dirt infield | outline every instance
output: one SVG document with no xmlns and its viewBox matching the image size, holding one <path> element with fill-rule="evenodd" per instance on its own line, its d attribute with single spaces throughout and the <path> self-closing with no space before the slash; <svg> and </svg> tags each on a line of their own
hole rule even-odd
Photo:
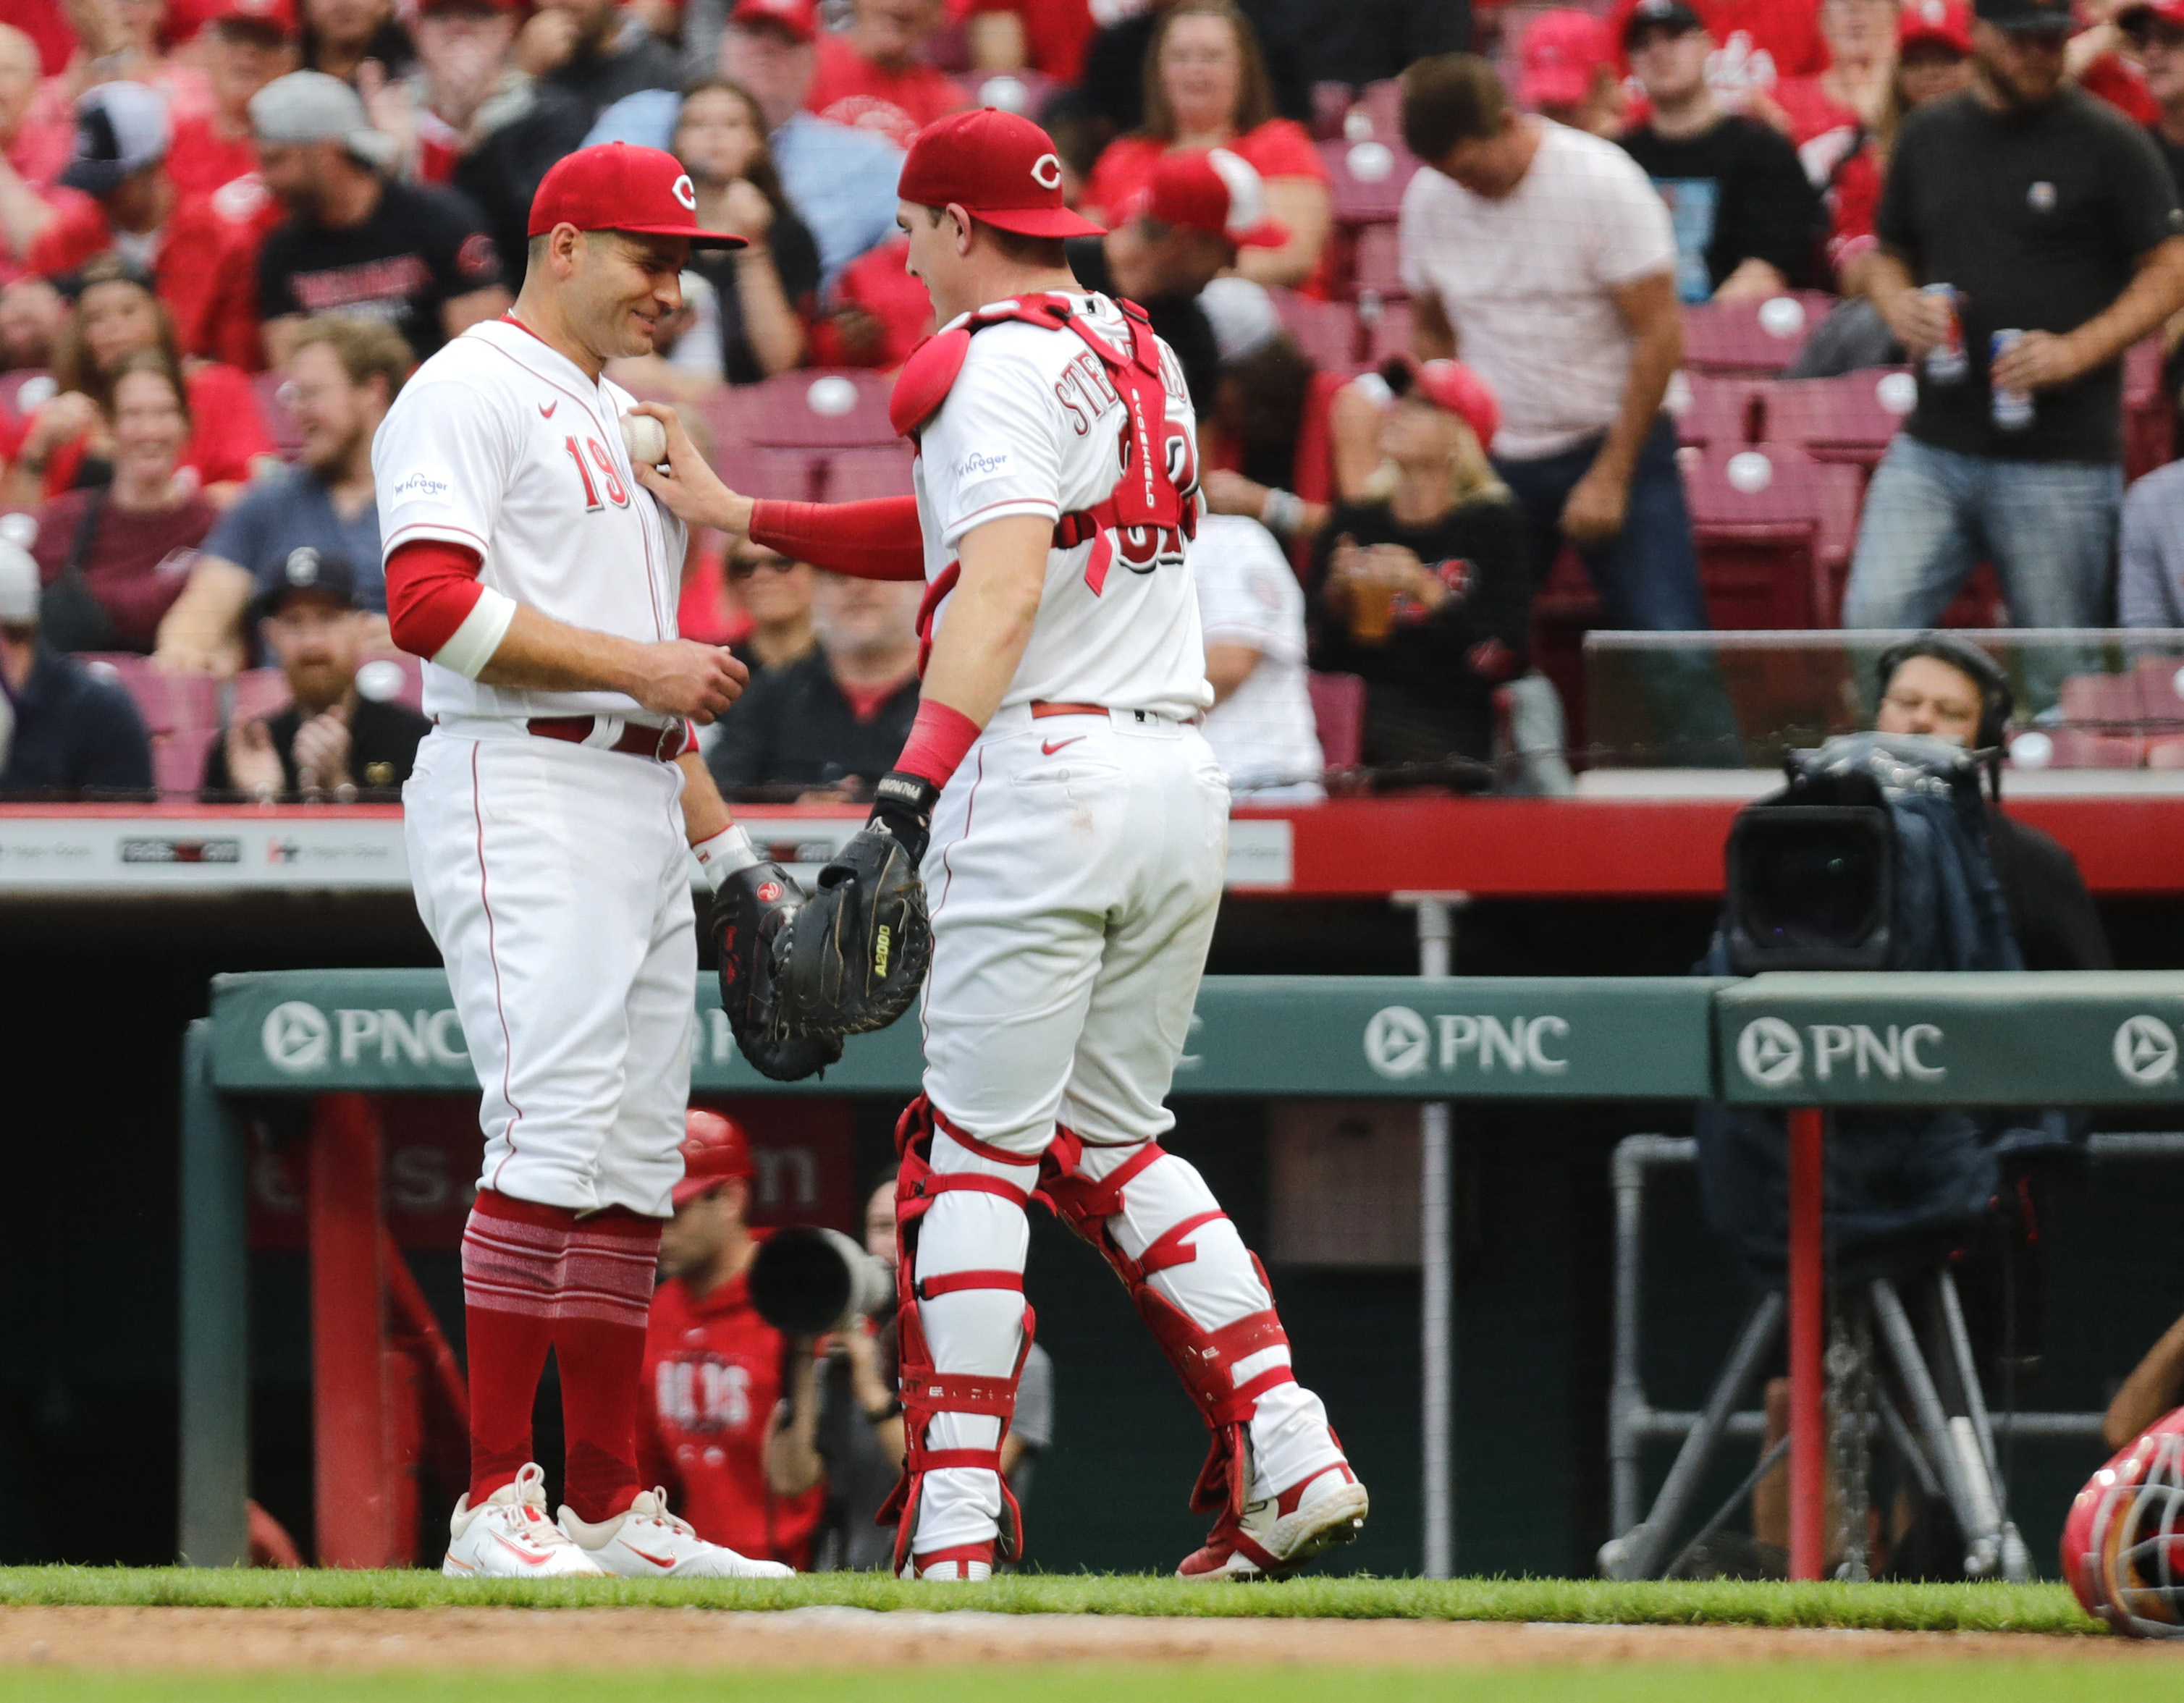
<svg viewBox="0 0 2184 1703">
<path fill-rule="evenodd" d="M 1028 1662 L 1324 1664 L 1378 1667 L 1505 1667 L 1546 1664 L 1920 1660 L 1990 1657 L 2123 1661 L 2159 1658 L 2159 1650 L 2118 1640 L 2001 1633 L 1944 1633 L 1702 1626 L 1684 1627 L 1321 1620 L 1228 1620 L 872 1611 L 829 1606 L 767 1612 L 643 1610 L 426 1609 L 422 1611 L 17 1607 L 0 1609 L 0 1668 L 36 1666 L 174 1671 L 538 1667 L 822 1668 Z"/>
</svg>

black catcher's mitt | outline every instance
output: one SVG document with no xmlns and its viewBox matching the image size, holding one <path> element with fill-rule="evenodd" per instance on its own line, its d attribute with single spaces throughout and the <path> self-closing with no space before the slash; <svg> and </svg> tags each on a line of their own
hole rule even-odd
<svg viewBox="0 0 2184 1703">
<path fill-rule="evenodd" d="M 877 820 L 858 833 L 818 876 L 816 889 L 772 939 L 772 999 L 783 1031 L 798 1037 L 838 1037 L 881 1029 L 894 1021 L 911 1005 L 930 960 L 931 935 L 925 895 L 912 850 Z"/>
<path fill-rule="evenodd" d="M 774 968 L 775 951 L 805 899 L 795 881 L 777 864 L 762 861 L 729 876 L 716 895 L 710 920 L 719 954 L 719 978 L 724 1010 L 741 1052 L 761 1074 L 778 1081 L 795 1081 L 819 1072 L 842 1055 L 839 1039 L 817 1034 L 794 1035 L 781 1023 Z"/>
</svg>

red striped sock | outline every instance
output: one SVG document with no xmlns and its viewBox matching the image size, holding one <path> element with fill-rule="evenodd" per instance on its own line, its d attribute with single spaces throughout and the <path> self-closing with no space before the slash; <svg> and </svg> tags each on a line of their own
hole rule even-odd
<svg viewBox="0 0 2184 1703">
<path fill-rule="evenodd" d="M 567 1444 L 565 1498 L 576 1516 L 588 1522 L 602 1521 L 626 1509 L 637 1493 L 636 1443 L 646 1330 L 662 1222 L 616 1208 L 583 1218 L 571 1230 L 552 1335 L 560 1371 Z"/>
<path fill-rule="evenodd" d="M 462 1245 L 471 1448 L 470 1502 L 475 1507 L 512 1479 L 532 1457 L 532 1412 L 551 1338 L 554 1316 L 575 1214 L 482 1189 L 466 1226 Z"/>
</svg>

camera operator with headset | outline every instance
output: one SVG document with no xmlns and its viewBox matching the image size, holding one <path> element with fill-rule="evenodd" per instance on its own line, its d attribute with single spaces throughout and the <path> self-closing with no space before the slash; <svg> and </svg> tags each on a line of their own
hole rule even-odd
<svg viewBox="0 0 2184 1703">
<path fill-rule="evenodd" d="M 1950 633 L 1929 631 L 1890 648 L 1880 657 L 1877 669 L 1880 700 L 1875 726 L 1879 733 L 1931 735 L 1975 750 L 1999 750 L 2014 700 L 2008 678 L 1994 659 L 1972 643 Z M 2028 971 L 2112 969 L 2109 947 L 2074 857 L 2049 834 L 1991 808 L 1986 814 L 1989 856 L 2006 902 L 2012 927 Z"/>
</svg>

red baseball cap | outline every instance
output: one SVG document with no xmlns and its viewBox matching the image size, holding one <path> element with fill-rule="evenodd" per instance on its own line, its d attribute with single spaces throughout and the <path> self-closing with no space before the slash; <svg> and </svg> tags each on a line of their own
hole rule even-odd
<svg viewBox="0 0 2184 1703">
<path fill-rule="evenodd" d="M 1520 44 L 1517 97 L 1519 106 L 1534 109 L 1544 104 L 1574 105 L 1587 97 L 1599 69 L 1613 65 L 1612 46 L 1605 25 L 1594 14 L 1570 8 L 1539 13 L 1525 26 Z"/>
<path fill-rule="evenodd" d="M 207 24 L 236 23 L 258 25 L 276 30 L 287 38 L 294 39 L 300 32 L 296 0 L 213 0 L 203 16 Z"/>
<path fill-rule="evenodd" d="M 1972 16 L 1968 0 L 1906 0 L 1898 15 L 1898 52 L 1918 44 L 1934 43 L 1946 46 L 1964 57 L 1972 53 Z M 2132 8 L 2170 17 L 2172 21 L 2184 20 L 2184 0 L 2170 0 L 2169 4 Z M 2119 23 L 2131 14 L 2127 11 L 2118 17 Z"/>
<path fill-rule="evenodd" d="M 1379 369 L 1380 376 L 1398 398 L 1414 389 L 1423 399 L 1459 415 L 1472 430 L 1482 450 L 1490 450 L 1502 417 L 1497 398 L 1485 381 L 1462 361 L 1439 359 L 1421 363 L 1407 353 L 1390 357 Z"/>
<path fill-rule="evenodd" d="M 913 141 L 901 170 L 897 191 L 900 199 L 928 208 L 960 205 L 979 220 L 1016 234 L 1054 237 L 1103 234 L 1103 228 L 1065 207 L 1061 164 L 1052 140 L 1038 125 L 1019 115 L 989 107 L 944 117 L 924 127 Z"/>
<path fill-rule="evenodd" d="M 738 25 L 771 25 L 783 29 L 800 42 L 810 43 L 816 39 L 818 29 L 816 0 L 737 0 L 730 14 L 732 22 Z"/>
<path fill-rule="evenodd" d="M 684 1164 L 684 1176 L 672 1189 L 671 1201 L 677 1209 L 707 1193 L 725 1180 L 753 1178 L 756 1172 L 747 1136 L 739 1125 L 720 1113 L 693 1107 L 686 1113 L 686 1135 L 679 1148 Z"/>
<path fill-rule="evenodd" d="M 699 229 L 695 220 L 695 192 L 688 175 L 674 156 L 658 149 L 614 142 L 583 148 L 563 157 L 545 174 L 532 202 L 527 228 L 529 237 L 543 236 L 564 222 L 583 231 L 611 230 L 638 234 L 687 237 L 696 248 L 739 248 L 747 245 L 741 237 Z"/>
<path fill-rule="evenodd" d="M 1289 239 L 1288 227 L 1265 217 L 1263 187 L 1259 174 L 1246 160 L 1224 148 L 1190 150 L 1163 155 L 1134 211 L 1141 217 L 1223 237 L 1234 247 L 1281 248 Z"/>
</svg>

